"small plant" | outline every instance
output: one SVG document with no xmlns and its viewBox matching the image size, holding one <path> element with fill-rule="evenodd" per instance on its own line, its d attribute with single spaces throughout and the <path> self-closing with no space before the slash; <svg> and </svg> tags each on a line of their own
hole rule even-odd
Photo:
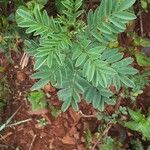
<svg viewBox="0 0 150 150">
<path fill-rule="evenodd" d="M 8 97 L 8 95 L 10 92 L 7 82 L 5 76 L 1 78 L 0 79 L 0 111 L 3 111 L 3 109 L 6 104 L 6 100 Z M 0 67 L 0 73 L 4 71 L 4 68 L 2 67 Z"/>
<path fill-rule="evenodd" d="M 40 91 L 34 91 L 36 92 L 31 92 L 29 96 L 28 95 L 28 100 L 31 104 L 32 108 L 32 111 L 41 110 L 46 108 L 47 106 L 47 104 L 45 100 L 45 96 L 44 92 Z"/>
<path fill-rule="evenodd" d="M 85 136 L 86 146 L 87 149 L 91 149 L 92 145 L 92 134 L 89 128 L 87 128 L 85 132 Z"/>
<path fill-rule="evenodd" d="M 39 126 L 42 127 L 46 126 L 48 123 L 46 119 L 45 118 L 41 118 L 37 120 Z"/>
<path fill-rule="evenodd" d="M 100 150 L 117 150 L 115 149 L 121 150 L 122 148 L 122 144 L 118 141 L 114 139 L 109 136 L 106 136 L 105 138 L 104 136 L 103 143 L 98 145 L 99 149 Z"/>
<path fill-rule="evenodd" d="M 54 107 L 53 105 L 49 104 L 50 111 L 52 116 L 55 118 L 57 118 L 61 113 L 61 109 Z"/>
<path fill-rule="evenodd" d="M 13 63 L 13 61 L 11 57 L 11 52 L 13 51 L 18 52 L 22 50 L 23 46 L 22 40 L 25 36 L 24 32 L 20 30 L 20 29 L 17 25 L 15 19 L 14 11 L 15 7 L 17 7 L 24 4 L 22 0 L 14 0 L 13 2 L 9 0 L 2 0 L 1 2 L 0 0 L 0 4 L 2 11 L 2 13 L 0 17 L 0 53 L 3 53 L 7 59 L 9 61 Z M 10 12 L 6 12 L 8 11 L 8 7 L 10 3 L 14 3 L 13 9 L 12 7 L 11 10 L 11 14 Z"/>
<path fill-rule="evenodd" d="M 118 110 L 117 110 L 111 115 L 107 114 L 104 112 L 98 112 L 96 116 L 98 120 L 100 120 L 104 122 L 105 123 L 106 123 L 110 122 L 115 124 L 122 119 L 120 118 L 125 115 L 125 117 L 128 113 L 127 112 L 127 108 L 125 107 L 120 106 Z"/>
<path fill-rule="evenodd" d="M 143 144 L 142 146 L 142 142 L 138 139 L 134 140 L 131 141 L 132 148 L 133 146 L 135 150 L 150 150 L 150 145 L 146 148 L 145 149 Z"/>
<path fill-rule="evenodd" d="M 28 29 L 25 32 L 29 34 L 33 33 L 34 36 L 38 36 L 38 42 L 32 40 L 28 40 L 25 42 L 28 49 L 28 53 L 35 58 L 34 68 L 37 72 L 32 75 L 32 79 L 40 79 L 32 88 L 32 90 L 38 90 L 50 81 L 53 87 L 59 88 L 58 95 L 59 99 L 63 101 L 62 110 L 66 111 L 70 105 L 74 110 L 78 111 L 78 103 L 80 102 L 81 96 L 88 103 L 92 103 L 93 107 L 103 112 L 105 103 L 111 105 L 115 104 L 115 100 L 113 97 L 113 93 L 108 89 L 112 84 L 118 92 L 124 86 L 133 88 L 135 86 L 133 81 L 130 78 L 138 72 L 138 71 L 131 66 L 133 59 L 131 58 L 123 58 L 123 53 L 119 53 L 119 48 L 109 48 L 110 44 L 117 41 L 118 34 L 125 31 L 127 23 L 131 20 L 135 19 L 136 17 L 133 12 L 129 9 L 135 2 L 135 0 L 102 0 L 100 6 L 94 11 L 90 10 L 87 15 L 86 23 L 81 20 L 80 17 L 84 11 L 80 9 L 82 5 L 82 0 L 62 0 L 62 13 L 55 18 L 51 16 L 50 18 L 46 11 L 43 11 L 39 5 L 35 5 L 34 9 L 32 10 L 25 7 L 20 7 L 16 13 L 16 19 L 20 27 Z"/>
<path fill-rule="evenodd" d="M 124 97 L 129 98 L 134 102 L 135 102 L 138 96 L 143 93 L 143 91 L 145 87 L 150 85 L 150 78 L 149 80 L 150 71 L 148 71 L 150 70 L 146 71 L 140 74 L 135 75 L 132 79 L 136 85 L 133 89 L 132 87 L 132 91 L 131 89 L 126 89 L 124 94 L 126 94 L 122 97 L 126 96 Z"/>
<path fill-rule="evenodd" d="M 132 47 L 130 47 L 128 52 L 130 52 L 130 54 L 135 56 L 137 64 L 140 66 L 145 67 L 149 67 L 150 65 L 150 40 L 148 38 L 144 38 L 137 35 L 137 33 L 132 33 L 130 32 L 128 33 L 129 37 L 132 37 Z"/>
<path fill-rule="evenodd" d="M 149 112 L 147 117 L 144 115 L 139 112 L 141 111 L 134 111 L 130 109 L 128 109 L 129 113 L 130 116 L 132 120 L 128 122 L 126 122 L 125 121 L 124 126 L 134 131 L 140 132 L 142 135 L 144 139 L 150 140 L 150 110 L 149 108 Z"/>
<path fill-rule="evenodd" d="M 146 12 L 148 12 L 148 11 L 150 7 L 150 0 L 140 0 L 142 9 Z"/>
</svg>

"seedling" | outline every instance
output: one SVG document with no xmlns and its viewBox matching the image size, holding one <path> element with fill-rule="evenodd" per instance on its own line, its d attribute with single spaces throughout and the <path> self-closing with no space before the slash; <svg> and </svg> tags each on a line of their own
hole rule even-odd
<svg viewBox="0 0 150 150">
<path fill-rule="evenodd" d="M 57 108 L 50 104 L 49 103 L 50 112 L 51 110 L 51 115 L 55 118 L 57 118 L 61 113 L 61 109 Z"/>
<path fill-rule="evenodd" d="M 46 108 L 47 106 L 47 104 L 45 100 L 45 94 L 41 91 L 34 91 L 36 92 L 31 92 L 28 97 L 29 102 L 30 102 L 32 107 L 32 111 L 41 110 Z"/>
<path fill-rule="evenodd" d="M 98 120 L 100 120 L 104 122 L 105 123 L 106 123 L 110 122 L 115 124 L 120 121 L 122 116 L 126 116 L 128 113 L 127 112 L 127 108 L 125 107 L 120 106 L 118 110 L 117 110 L 111 115 L 108 114 L 104 112 L 98 112 L 96 116 Z"/>
<path fill-rule="evenodd" d="M 33 10 L 21 6 L 16 13 L 16 19 L 19 27 L 26 28 L 26 34 L 32 34 L 37 37 L 38 42 L 32 40 L 28 40 L 25 42 L 28 49 L 28 53 L 33 56 L 35 61 L 34 68 L 37 72 L 32 75 L 32 79 L 40 79 L 32 88 L 32 90 L 39 90 L 50 81 L 51 85 L 59 89 L 58 94 L 59 99 L 63 101 L 62 110 L 65 111 L 71 106 L 77 111 L 81 96 L 87 103 L 91 103 L 97 110 L 103 111 L 105 104 L 115 104 L 115 100 L 113 97 L 113 93 L 108 89 L 112 84 L 118 92 L 124 86 L 133 88 L 135 86 L 133 81 L 130 78 L 138 72 L 138 71 L 131 66 L 133 59 L 129 57 L 127 58 L 123 58 L 124 54 L 119 52 L 119 48 L 109 48 L 110 43 L 116 42 L 119 33 L 124 32 L 126 28 L 126 24 L 137 17 L 133 13 L 129 8 L 135 3 L 135 0 L 123 0 L 119 1 L 115 0 L 102 0 L 100 7 L 99 5 L 95 11 L 89 10 L 86 21 L 81 20 L 80 17 L 84 11 L 80 9 L 82 5 L 82 0 L 62 0 L 62 13 L 55 18 L 51 16 L 50 18 L 46 11 L 42 9 L 37 3 Z"/>
<path fill-rule="evenodd" d="M 43 127 L 47 125 L 48 123 L 46 119 L 45 118 L 41 118 L 37 120 L 38 123 L 40 127 Z"/>
<path fill-rule="evenodd" d="M 87 149 L 91 149 L 92 145 L 91 146 L 92 138 L 92 134 L 89 128 L 87 128 L 85 132 L 85 136 L 86 144 Z"/>
<path fill-rule="evenodd" d="M 141 114 L 139 110 L 138 111 L 134 111 L 130 109 L 128 109 L 129 113 L 130 116 L 132 120 L 128 122 L 126 122 L 125 121 L 124 126 L 134 131 L 140 132 L 142 135 L 144 140 L 145 139 L 150 140 L 150 108 L 149 111 L 147 118 L 145 115 Z"/>
<path fill-rule="evenodd" d="M 140 74 L 135 75 L 132 79 L 136 85 L 132 90 L 130 89 L 126 89 L 124 95 L 125 93 L 124 97 L 129 98 L 133 101 L 131 102 L 135 102 L 138 96 L 143 93 L 145 87 L 150 85 L 150 78 L 149 80 L 150 71 L 148 71 L 150 70 L 146 71 Z"/>
<path fill-rule="evenodd" d="M 0 80 L 0 110 L 1 112 L 6 104 L 6 101 L 8 97 L 8 95 L 10 92 L 6 79 L 5 75 L 4 78 L 3 76 Z M 4 72 L 4 68 L 2 67 L 0 67 L 0 73 Z"/>
<path fill-rule="evenodd" d="M 140 0 L 141 5 L 142 9 L 146 12 L 148 12 L 148 11 L 150 7 L 150 0 Z"/>
<path fill-rule="evenodd" d="M 98 145 L 99 149 L 99 150 L 104 149 L 105 150 L 109 150 L 122 149 L 122 144 L 118 141 L 114 139 L 109 136 L 107 136 L 103 139 L 103 143 Z"/>
</svg>

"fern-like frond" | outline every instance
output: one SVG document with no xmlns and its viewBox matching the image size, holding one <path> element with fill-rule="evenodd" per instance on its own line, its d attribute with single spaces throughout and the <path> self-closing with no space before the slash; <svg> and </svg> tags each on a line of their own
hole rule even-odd
<svg viewBox="0 0 150 150">
<path fill-rule="evenodd" d="M 82 5 L 82 1 L 84 0 L 63 0 L 61 1 L 63 6 L 64 6 L 65 9 L 62 11 L 65 16 L 66 16 L 68 21 L 70 24 L 74 24 L 75 23 L 77 18 L 81 15 L 83 11 L 81 10 L 80 9 Z"/>
<path fill-rule="evenodd" d="M 40 40 L 40 45 L 38 49 L 37 48 L 37 52 L 36 55 L 33 56 L 37 58 L 36 60 L 35 67 L 33 68 L 38 69 L 40 66 L 37 64 L 36 64 L 38 60 L 42 60 L 46 63 L 49 68 L 51 68 L 53 62 L 57 61 L 59 65 L 63 65 L 63 62 L 66 56 L 63 52 L 64 49 L 68 49 L 71 44 L 72 44 L 69 37 L 66 34 L 62 33 L 58 33 L 60 34 L 55 34 L 51 36 L 49 36 L 46 40 L 45 38 Z"/>
<path fill-rule="evenodd" d="M 116 88 L 118 90 L 119 90 L 122 84 L 123 84 L 129 87 L 133 87 L 134 83 L 129 79 L 131 74 L 132 75 L 137 74 L 137 70 L 130 66 L 133 61 L 131 58 L 123 58 L 123 54 L 119 52 L 118 53 L 118 49 L 108 49 L 107 47 L 103 46 L 99 46 L 99 44 L 94 43 L 89 40 L 85 39 L 83 40 L 82 38 L 82 43 L 80 42 L 74 45 L 72 50 L 73 52 L 72 58 L 76 61 L 75 66 L 75 67 L 79 68 L 83 68 L 82 71 L 84 77 L 96 87 L 100 85 L 101 86 L 105 88 L 109 88 L 108 87 L 113 84 Z"/>
<path fill-rule="evenodd" d="M 35 60 L 34 69 L 38 71 L 32 75 L 32 78 L 38 80 L 34 86 L 33 84 L 32 90 L 38 90 L 50 81 L 53 86 L 59 89 L 58 95 L 59 99 L 63 101 L 62 110 L 65 111 L 70 105 L 76 110 L 78 110 L 78 103 L 82 97 L 89 103 L 99 110 L 104 110 L 105 103 L 113 105 L 115 102 L 113 94 L 108 88 L 113 84 L 118 92 L 122 86 L 133 87 L 134 84 L 130 77 L 138 72 L 131 65 L 133 61 L 131 58 L 124 58 L 123 53 L 119 52 L 119 49 L 111 49 L 108 45 L 117 39 L 117 35 L 126 29 L 126 24 L 131 20 L 135 19 L 135 15 L 129 9 L 136 0 L 102 0 L 100 6 L 94 11 L 90 10 L 88 14 L 87 25 L 81 23 L 84 23 L 78 19 L 82 12 L 80 9 L 82 5 L 82 0 L 62 0 L 63 10 L 61 15 L 56 18 L 49 17 L 46 11 L 42 11 L 38 5 L 35 5 L 34 10 L 29 10 L 25 8 L 19 8 L 17 11 L 17 21 L 19 26 L 26 28 L 26 33 L 34 33 L 34 35 L 39 37 L 38 43 L 31 41 L 26 41 L 26 44 L 29 49 L 29 54 L 33 56 Z"/>
<path fill-rule="evenodd" d="M 119 1 L 115 0 L 102 0 L 101 3 L 101 5 L 94 11 L 96 12 L 90 11 L 89 10 L 88 17 L 88 26 L 89 30 L 93 36 L 95 38 L 100 42 L 106 44 L 111 41 L 117 40 L 117 34 L 123 32 L 126 28 L 126 23 L 127 23 L 131 20 L 135 19 L 136 17 L 133 13 L 128 10 L 128 8 L 132 6 L 135 2 L 135 0 L 123 0 Z"/>
<path fill-rule="evenodd" d="M 25 8 L 20 8 L 18 9 L 16 14 L 17 20 L 18 25 L 21 27 L 27 28 L 26 33 L 34 33 L 35 37 L 37 35 L 41 35 L 42 37 L 46 37 L 50 34 L 54 33 L 59 33 L 61 29 L 59 22 L 52 17 L 50 18 L 45 10 L 43 11 L 41 11 L 39 5 L 35 5 L 33 12 Z"/>
</svg>

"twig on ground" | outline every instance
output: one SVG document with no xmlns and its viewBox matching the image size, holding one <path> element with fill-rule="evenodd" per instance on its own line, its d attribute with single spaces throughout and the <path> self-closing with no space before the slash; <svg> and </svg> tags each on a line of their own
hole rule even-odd
<svg viewBox="0 0 150 150">
<path fill-rule="evenodd" d="M 0 134 L 1 137 L 0 140 L 4 140 L 9 136 L 13 134 L 14 133 L 11 132 L 7 133 L 7 134 L 3 136 Z"/>
<path fill-rule="evenodd" d="M 82 116 L 80 117 L 91 118 L 95 118 L 97 116 L 93 115 L 87 115 L 83 114 L 83 113 L 80 109 L 79 114 Z"/>
<path fill-rule="evenodd" d="M 32 120 L 30 117 L 29 119 L 18 121 L 15 123 L 7 125 L 6 127 L 10 127 L 22 124 L 28 122 Z"/>
<path fill-rule="evenodd" d="M 110 122 L 106 125 L 109 127 L 106 127 L 106 128 L 103 132 L 102 134 L 96 142 L 92 148 L 92 150 L 95 150 L 96 147 L 102 138 L 102 137 L 106 135 L 111 127 L 112 127 L 112 123 Z"/>
<path fill-rule="evenodd" d="M 21 105 L 12 116 L 8 118 L 6 122 L 2 125 L 0 127 L 0 131 L 2 131 L 11 121 L 20 109 L 22 106 L 23 105 Z"/>
<path fill-rule="evenodd" d="M 144 32 L 143 25 L 143 21 L 141 7 L 140 0 L 138 0 L 138 4 L 139 12 L 138 14 L 140 19 L 140 28 L 141 36 L 144 37 Z"/>
<path fill-rule="evenodd" d="M 30 145 L 29 150 L 31 150 L 33 146 L 33 144 L 37 135 L 34 135 L 33 139 L 32 140 Z"/>
<path fill-rule="evenodd" d="M 26 67 L 28 64 L 29 60 L 29 56 L 24 52 L 24 53 L 21 59 L 20 63 L 21 69 L 25 69 L 23 68 Z"/>
<path fill-rule="evenodd" d="M 148 34 L 148 35 L 150 39 L 150 31 Z"/>
<path fill-rule="evenodd" d="M 141 11 L 139 15 L 140 19 L 140 24 L 141 36 L 144 37 L 144 33 L 143 24 L 142 13 Z"/>
<path fill-rule="evenodd" d="M 0 140 L 3 141 L 0 145 L 0 149 L 2 147 L 7 147 L 8 150 L 8 147 L 12 149 L 12 150 L 16 150 L 15 147 L 14 147 L 10 145 L 9 146 L 6 144 L 7 142 L 5 139 L 12 134 L 14 133 L 9 132 L 11 133 L 8 133 L 5 137 L 0 134 L 1 137 Z M 7 136 L 7 137 L 6 138 L 6 136 Z M 3 143 L 5 144 L 2 144 Z"/>
</svg>

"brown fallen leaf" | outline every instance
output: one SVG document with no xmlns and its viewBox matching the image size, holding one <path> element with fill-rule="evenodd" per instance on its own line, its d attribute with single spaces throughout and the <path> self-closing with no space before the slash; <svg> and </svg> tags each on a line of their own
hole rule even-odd
<svg viewBox="0 0 150 150">
<path fill-rule="evenodd" d="M 71 137 L 72 136 L 77 133 L 77 130 L 75 126 L 74 126 L 70 128 L 68 133 Z"/>
<path fill-rule="evenodd" d="M 75 112 L 71 107 L 69 110 L 69 113 L 74 122 L 74 124 L 77 124 L 79 121 L 81 117 L 82 116 L 78 113 L 80 112 Z"/>
<path fill-rule="evenodd" d="M 47 94 L 49 92 L 52 93 L 56 91 L 56 90 L 49 82 L 48 84 L 44 86 L 44 90 Z"/>
<path fill-rule="evenodd" d="M 50 111 L 47 109 L 39 109 L 41 110 L 29 111 L 27 112 L 31 115 L 43 115 L 48 113 Z"/>
<path fill-rule="evenodd" d="M 77 150 L 85 150 L 85 145 L 84 147 L 81 143 L 80 145 L 77 145 Z"/>
<path fill-rule="evenodd" d="M 77 144 L 76 143 L 75 139 L 67 135 L 64 137 L 63 136 L 62 143 L 64 144 L 73 145 Z"/>
</svg>

